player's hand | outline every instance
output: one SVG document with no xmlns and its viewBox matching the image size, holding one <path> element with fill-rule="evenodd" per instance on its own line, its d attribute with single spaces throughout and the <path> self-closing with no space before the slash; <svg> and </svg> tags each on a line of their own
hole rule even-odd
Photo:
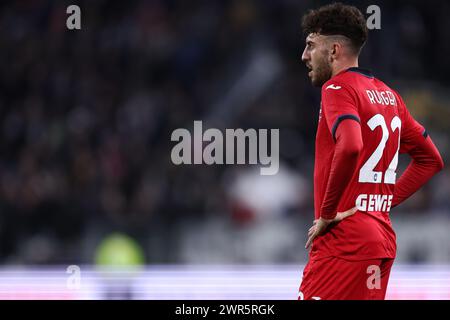
<svg viewBox="0 0 450 320">
<path fill-rule="evenodd" d="M 306 243 L 305 248 L 308 249 L 312 242 L 318 235 L 322 234 L 325 229 L 332 223 L 334 219 L 327 220 L 327 219 L 320 218 L 313 221 L 313 226 L 309 229 L 308 234 L 308 239 Z"/>
<path fill-rule="evenodd" d="M 344 219 L 352 215 L 357 211 L 356 207 L 353 208 L 348 210 L 344 212 L 338 212 L 335 217 L 334 219 L 329 219 L 329 220 L 321 218 L 313 221 L 313 226 L 309 229 L 308 234 L 308 239 L 306 243 L 305 247 L 307 250 L 312 243 L 315 238 L 320 235 L 325 231 L 328 226 L 337 224 L 338 223 Z"/>
</svg>

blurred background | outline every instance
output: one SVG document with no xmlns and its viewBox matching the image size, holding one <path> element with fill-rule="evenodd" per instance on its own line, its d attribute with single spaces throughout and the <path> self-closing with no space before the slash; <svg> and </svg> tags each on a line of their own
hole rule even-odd
<svg viewBox="0 0 450 320">
<path fill-rule="evenodd" d="M 152 265 L 297 265 L 297 289 L 307 254 L 304 248 L 307 230 L 313 219 L 313 172 L 314 144 L 321 92 L 310 85 L 306 68 L 301 61 L 304 39 L 300 26 L 302 16 L 307 10 L 330 2 L 286 0 L 184 1 L 180 0 L 122 1 L 89 0 L 83 1 L 22 0 L 0 2 L 0 264 L 5 268 L 34 266 L 109 263 L 102 250 L 111 236 L 125 236 L 137 251 L 131 262 Z M 359 63 L 401 93 L 412 114 L 424 125 L 442 154 L 445 163 L 449 163 L 450 111 L 450 37 L 450 4 L 444 1 L 348 1 L 365 13 L 368 5 L 377 4 L 381 10 L 381 30 L 371 30 Z M 173 165 L 170 158 L 172 148 L 171 133 L 177 128 L 192 128 L 194 120 L 202 120 L 207 128 L 280 128 L 280 172 L 273 176 L 261 176 L 256 165 Z M 448 166 L 405 203 L 390 212 L 398 240 L 397 265 L 450 265 L 450 170 Z M 81 7 L 81 30 L 68 30 L 66 7 L 75 3 Z M 409 157 L 401 157 L 399 173 L 408 165 Z"/>
</svg>

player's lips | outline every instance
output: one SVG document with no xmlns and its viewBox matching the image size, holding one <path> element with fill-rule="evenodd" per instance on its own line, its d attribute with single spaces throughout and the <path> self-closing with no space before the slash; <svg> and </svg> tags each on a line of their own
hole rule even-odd
<svg viewBox="0 0 450 320">
<path fill-rule="evenodd" d="M 311 77 L 312 75 L 313 70 L 311 66 L 307 65 L 305 66 L 311 71 L 308 72 L 308 76 Z"/>
</svg>

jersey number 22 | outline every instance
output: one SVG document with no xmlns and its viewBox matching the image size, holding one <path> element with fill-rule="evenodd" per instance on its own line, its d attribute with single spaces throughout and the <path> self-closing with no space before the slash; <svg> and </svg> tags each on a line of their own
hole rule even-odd
<svg viewBox="0 0 450 320">
<path fill-rule="evenodd" d="M 396 170 L 398 163 L 398 157 L 400 142 L 401 119 L 396 115 L 391 121 L 390 128 L 393 132 L 398 129 L 399 133 L 398 143 L 395 155 L 390 163 L 386 172 L 377 171 L 373 171 L 382 157 L 389 136 L 389 132 L 384 117 L 380 114 L 375 114 L 367 123 L 369 127 L 373 132 L 377 127 L 381 127 L 382 131 L 382 138 L 374 152 L 367 160 L 361 168 L 359 172 L 359 182 L 372 183 L 378 183 L 395 184 L 396 176 Z"/>
</svg>

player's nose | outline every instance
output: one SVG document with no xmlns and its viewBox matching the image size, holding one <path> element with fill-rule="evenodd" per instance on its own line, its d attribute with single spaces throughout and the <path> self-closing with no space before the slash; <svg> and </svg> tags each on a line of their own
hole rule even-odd
<svg viewBox="0 0 450 320">
<path fill-rule="evenodd" d="M 305 48 L 302 54 L 301 58 L 302 62 L 307 63 L 305 62 L 309 61 L 309 57 L 310 58 L 308 53 L 307 52 L 306 48 Z"/>
</svg>

